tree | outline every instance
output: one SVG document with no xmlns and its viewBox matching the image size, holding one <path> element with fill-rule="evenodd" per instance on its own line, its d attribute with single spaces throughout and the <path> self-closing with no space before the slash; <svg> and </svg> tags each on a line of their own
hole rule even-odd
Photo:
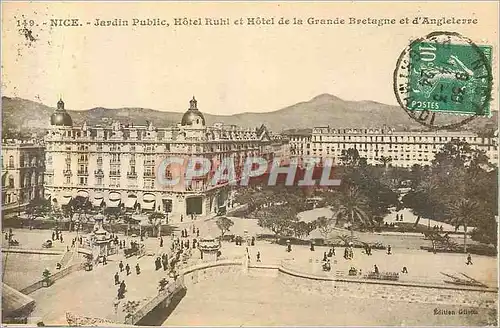
<svg viewBox="0 0 500 328">
<path fill-rule="evenodd" d="M 389 164 L 392 160 L 392 157 L 388 156 L 380 156 L 378 160 L 379 162 L 383 164 L 384 168 L 384 169 L 387 173 L 387 169 Z"/>
<path fill-rule="evenodd" d="M 466 198 L 464 199 L 460 199 L 458 200 L 450 206 L 451 215 L 452 219 L 450 223 L 454 225 L 457 230 L 460 226 L 464 227 L 464 253 L 468 252 L 467 251 L 467 242 L 466 244 L 467 236 L 467 230 L 473 220 L 474 216 L 479 215 L 480 209 L 479 204 L 472 200 Z"/>
<path fill-rule="evenodd" d="M 66 212 L 69 216 L 70 220 L 69 231 L 72 231 L 72 227 L 73 219 L 74 214 L 77 214 L 77 220 L 80 221 L 84 218 L 87 221 L 92 208 L 92 204 L 87 197 L 77 196 L 73 198 L 66 208 Z"/>
<path fill-rule="evenodd" d="M 313 222 L 295 221 L 292 225 L 293 232 L 296 237 L 298 238 L 302 238 L 306 236 L 309 236 L 310 232 L 314 230 L 316 227 L 314 220 Z"/>
<path fill-rule="evenodd" d="M 275 235 L 276 239 L 281 235 L 289 235 L 293 233 L 293 224 L 298 220 L 296 216 L 297 214 L 294 208 L 285 204 L 283 205 L 276 205 L 263 208 L 256 212 L 255 216 L 258 220 L 258 225 L 264 228 L 271 230 Z"/>
<path fill-rule="evenodd" d="M 217 228 L 218 227 L 221 231 L 221 237 L 223 237 L 225 233 L 229 231 L 230 229 L 234 224 L 234 222 L 228 218 L 223 216 L 224 217 L 219 217 L 216 221 Z"/>
<path fill-rule="evenodd" d="M 366 164 L 366 158 L 361 157 L 359 154 L 358 150 L 354 148 L 350 148 L 346 150 L 344 148 L 341 152 L 340 160 L 342 165 L 345 166 L 356 167 L 361 166 L 365 166 Z"/>
<path fill-rule="evenodd" d="M 152 233 L 153 235 L 158 234 L 158 237 L 160 237 L 161 231 L 160 231 L 159 227 L 161 227 L 161 223 L 165 218 L 165 214 L 164 214 L 160 212 L 152 212 L 148 217 L 148 221 L 152 226 Z"/>
<path fill-rule="evenodd" d="M 327 239 L 332 232 L 334 231 L 335 227 L 335 219 L 333 218 L 328 218 L 324 216 L 321 216 L 315 220 L 316 222 L 316 226 L 320 232 L 324 239 Z"/>
<path fill-rule="evenodd" d="M 350 229 L 352 238 L 354 235 L 353 227 L 357 222 L 362 226 L 372 226 L 372 220 L 368 211 L 367 203 L 368 201 L 366 197 L 362 195 L 357 187 L 353 186 L 349 186 L 341 192 L 338 199 L 336 203 L 337 211 L 335 215 L 338 217 L 346 219 L 350 224 Z"/>
<path fill-rule="evenodd" d="M 484 153 L 474 149 L 464 142 L 459 140 L 453 140 L 445 145 L 441 151 L 437 153 L 431 168 L 421 173 L 421 178 L 408 194 L 403 199 L 403 203 L 417 215 L 454 224 L 456 228 L 463 226 L 465 231 L 464 238 L 464 252 L 467 248 L 466 243 L 467 231 L 470 226 L 477 227 L 472 235 L 473 239 L 489 243 L 496 243 L 496 226 L 495 217 L 498 213 L 497 204 L 498 191 L 497 180 L 498 169 L 492 170 Z"/>
<path fill-rule="evenodd" d="M 346 234 L 342 234 L 342 235 L 337 236 L 337 240 L 343 244 L 341 245 L 348 246 L 349 246 L 350 243 L 353 243 L 357 241 L 357 240 L 352 234 L 350 235 Z"/>
</svg>

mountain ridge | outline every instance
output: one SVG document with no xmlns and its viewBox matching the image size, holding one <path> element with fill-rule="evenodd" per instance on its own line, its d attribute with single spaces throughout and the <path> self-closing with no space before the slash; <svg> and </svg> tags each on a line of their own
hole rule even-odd
<svg viewBox="0 0 500 328">
<path fill-rule="evenodd" d="M 218 122 L 237 125 L 246 128 L 254 128 L 264 124 L 274 132 L 279 132 L 292 129 L 305 129 L 320 126 L 329 126 L 335 128 L 343 128 L 379 127 L 388 126 L 397 130 L 405 130 L 426 129 L 421 125 L 410 118 L 405 111 L 398 106 L 389 105 L 369 100 L 355 101 L 346 101 L 334 95 L 323 93 L 312 98 L 283 108 L 268 112 L 248 112 L 229 115 L 218 115 L 203 113 L 208 126 Z M 181 120 L 183 113 L 171 111 L 159 111 L 151 108 L 133 107 L 112 108 L 100 107 L 95 107 L 90 109 L 78 111 L 67 109 L 72 118 L 75 125 L 81 125 L 85 120 L 90 125 L 105 125 L 117 120 L 125 124 L 130 123 L 137 125 L 145 125 L 147 120 L 160 128 L 177 124 Z M 12 133 L 21 131 L 38 134 L 49 127 L 50 116 L 56 108 L 23 98 L 2 96 L 2 126 L 4 132 Z M 491 118 L 478 118 L 463 128 L 471 130 L 495 129 L 497 120 L 497 111 Z"/>
</svg>

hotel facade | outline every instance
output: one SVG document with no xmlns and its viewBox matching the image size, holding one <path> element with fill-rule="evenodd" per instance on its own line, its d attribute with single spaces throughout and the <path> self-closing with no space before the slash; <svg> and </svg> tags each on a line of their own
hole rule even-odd
<svg viewBox="0 0 500 328">
<path fill-rule="evenodd" d="M 220 124 L 206 126 L 205 118 L 198 108 L 197 101 L 194 96 L 180 123 L 175 126 L 162 128 L 154 126 L 150 123 L 145 126 L 124 125 L 116 121 L 110 126 L 89 126 L 85 123 L 81 126 L 74 126 L 70 114 L 66 112 L 62 99 L 58 102 L 56 111 L 52 114 L 50 127 L 45 138 L 45 196 L 60 207 L 66 205 L 75 197 L 87 197 L 94 207 L 121 207 L 127 210 L 136 212 L 153 211 L 168 213 L 170 222 L 176 222 L 192 214 L 204 216 L 214 214 L 232 204 L 231 186 L 227 182 L 212 185 L 209 180 L 209 175 L 186 184 L 182 178 L 177 184 L 170 186 L 159 185 L 157 178 L 159 163 L 169 157 L 205 157 L 213 163 L 219 163 L 231 157 L 237 170 L 241 169 L 246 158 L 250 156 L 262 156 L 270 161 L 278 156 L 287 156 L 287 142 L 278 135 L 273 135 L 263 126 L 256 129 L 243 129 L 233 125 L 229 126 Z M 182 176 L 182 168 L 169 166 L 164 174 L 166 178 Z"/>
<path fill-rule="evenodd" d="M 369 165 L 381 165 L 384 158 L 389 160 L 388 164 L 392 166 L 409 168 L 416 164 L 423 166 L 430 165 L 436 153 L 447 143 L 453 140 L 459 140 L 467 142 L 472 148 L 484 151 L 491 163 L 498 165 L 498 137 L 481 137 L 474 133 L 466 131 L 453 132 L 447 131 L 417 132 L 403 132 L 388 128 L 378 129 L 338 129 L 327 127 L 315 127 L 309 132 L 299 132 L 287 134 L 290 144 L 290 152 L 292 156 L 328 158 L 332 158 L 335 163 L 341 163 L 342 151 L 352 148 L 358 150 L 360 157 L 366 158 Z"/>
<path fill-rule="evenodd" d="M 21 211 L 33 200 L 43 196 L 44 162 L 44 146 L 40 143 L 33 140 L 17 140 L 11 139 L 2 141 L 2 216 L 16 215 Z"/>
</svg>

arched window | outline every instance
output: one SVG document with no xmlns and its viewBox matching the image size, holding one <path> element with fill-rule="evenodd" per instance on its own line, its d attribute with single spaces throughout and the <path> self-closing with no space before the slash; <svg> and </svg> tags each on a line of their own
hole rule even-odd
<svg viewBox="0 0 500 328">
<path fill-rule="evenodd" d="M 14 188 L 14 179 L 12 175 L 9 175 L 8 182 L 9 180 L 9 184 L 8 184 L 10 188 Z"/>
<path fill-rule="evenodd" d="M 11 154 L 9 157 L 8 165 L 10 168 L 14 168 L 14 158 Z"/>
</svg>

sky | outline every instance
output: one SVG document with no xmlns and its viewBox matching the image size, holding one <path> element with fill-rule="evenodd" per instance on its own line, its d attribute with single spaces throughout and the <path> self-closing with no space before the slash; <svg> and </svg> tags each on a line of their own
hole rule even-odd
<svg viewBox="0 0 500 328">
<path fill-rule="evenodd" d="M 454 30 L 470 38 L 477 43 L 494 45 L 494 61 L 498 62 L 498 3 L 444 3 L 436 4 L 398 3 L 167 3 L 18 3 L 2 2 L 2 95 L 38 101 L 53 107 L 61 95 L 69 109 L 83 110 L 95 107 L 140 107 L 182 112 L 188 108 L 191 97 L 195 95 L 201 110 L 207 113 L 226 115 L 244 112 L 267 112 L 308 100 L 320 94 L 329 93 L 346 100 L 368 100 L 397 105 L 393 91 L 392 76 L 398 56 L 411 40 L 437 30 Z M 478 18 L 478 24 L 467 26 L 400 25 L 390 26 L 362 25 L 307 25 L 307 18 L 397 18 L 416 16 Z M 133 18 L 159 18 L 171 23 L 170 27 L 93 27 L 96 18 L 107 20 L 118 18 L 132 22 Z M 231 26 L 172 26 L 175 18 L 229 18 Z M 274 17 L 276 25 L 236 26 L 233 21 L 249 17 Z M 77 18 L 85 26 L 69 27 L 49 27 L 51 18 Z M 28 41 L 16 23 L 25 19 L 39 25 L 30 28 L 36 41 Z M 279 17 L 304 19 L 304 25 L 277 25 Z M 495 82 L 498 67 L 495 63 Z"/>
</svg>

